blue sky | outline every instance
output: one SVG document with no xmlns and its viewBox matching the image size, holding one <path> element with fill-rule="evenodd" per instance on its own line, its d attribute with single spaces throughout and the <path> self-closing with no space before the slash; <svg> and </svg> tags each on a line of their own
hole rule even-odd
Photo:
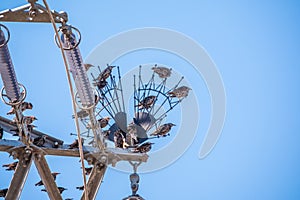
<svg viewBox="0 0 300 200">
<path fill-rule="evenodd" d="M 188 150 L 174 164 L 154 172 L 142 174 L 139 192 L 145 199 L 181 199 L 185 198 L 214 200 L 223 199 L 237 200 L 242 199 L 300 199 L 299 164 L 299 103 L 300 31 L 299 27 L 300 15 L 300 3 L 296 1 L 191 1 L 108 1 L 49 1 L 51 9 L 67 11 L 70 23 L 81 31 L 83 37 L 80 49 L 84 59 L 96 46 L 111 36 L 131 29 L 147 27 L 157 27 L 171 29 L 182 33 L 192 38 L 204 48 L 218 67 L 224 83 L 227 99 L 225 124 L 220 139 L 212 152 L 203 161 L 198 158 L 199 149 L 209 125 L 210 115 L 210 102 L 209 95 L 202 77 L 192 72 L 184 70 L 185 62 L 164 53 L 148 51 L 131 54 L 119 60 L 119 65 L 128 63 L 125 69 L 145 63 L 160 63 L 173 66 L 178 71 L 184 74 L 194 88 L 198 100 L 201 118 L 197 135 Z M 72 109 L 65 71 L 59 50 L 53 42 L 53 31 L 50 24 L 35 24 L 3 23 L 10 29 L 11 35 L 9 47 L 19 82 L 25 85 L 28 90 L 27 100 L 34 104 L 34 109 L 26 113 L 36 115 L 39 120 L 35 123 L 41 131 L 47 132 L 69 143 L 74 140 L 69 134 L 76 129 L 71 117 Z M 62 197 L 78 199 L 80 194 L 74 187 L 82 185 L 82 178 L 78 159 L 47 157 L 51 169 L 62 173 L 57 180 L 58 185 L 69 188 Z M 107 172 L 97 198 L 105 200 L 120 199 L 130 194 L 128 173 L 120 172 L 110 167 Z M 21 199 L 31 199 L 31 195 L 35 194 L 35 199 L 48 199 L 47 195 L 33 186 L 39 179 L 34 165 L 28 177 Z M 12 173 L 0 169 L 0 189 L 9 186 Z M 2 0 L 0 10 L 16 7 L 27 2 Z M 12 162 L 7 153 L 0 153 L 1 163 Z M 0 107 L 0 113 L 3 117 L 9 108 L 2 103 Z"/>
</svg>

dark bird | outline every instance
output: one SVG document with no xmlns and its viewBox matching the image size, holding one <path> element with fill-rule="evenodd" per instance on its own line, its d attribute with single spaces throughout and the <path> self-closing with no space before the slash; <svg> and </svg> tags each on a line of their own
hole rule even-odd
<svg viewBox="0 0 300 200">
<path fill-rule="evenodd" d="M 27 109 L 32 109 L 33 107 L 32 103 L 28 102 L 23 102 L 20 106 L 20 108 L 22 112 L 26 110 Z M 7 114 L 8 115 L 14 114 L 15 112 L 15 110 L 13 106 L 11 109 Z"/>
<path fill-rule="evenodd" d="M 73 200 L 73 198 L 67 198 L 64 200 Z"/>
<path fill-rule="evenodd" d="M 170 92 L 168 92 L 168 95 L 171 97 L 184 98 L 188 96 L 189 92 L 189 90 L 190 90 L 192 89 L 186 86 L 182 86 L 178 88 L 177 88 Z"/>
<path fill-rule="evenodd" d="M 112 70 L 115 66 L 110 66 L 108 65 L 99 75 L 97 79 L 98 80 L 100 81 L 101 80 L 105 81 L 111 74 Z"/>
<path fill-rule="evenodd" d="M 54 180 L 55 181 L 58 174 L 59 174 L 61 173 L 54 172 L 52 173 L 51 173 Z M 41 179 L 40 181 L 35 184 L 35 186 L 40 186 L 44 185 Z"/>
<path fill-rule="evenodd" d="M 144 143 L 137 147 L 132 151 L 135 153 L 146 153 L 150 151 L 152 147 L 152 143 L 153 144 L 155 143 L 147 142 L 145 143 Z"/>
<path fill-rule="evenodd" d="M 2 167 L 6 167 L 7 168 L 6 171 L 15 171 L 16 167 L 18 163 L 18 161 L 11 163 L 2 165 Z"/>
<path fill-rule="evenodd" d="M 85 168 L 85 173 L 86 175 L 90 175 L 91 171 L 92 171 L 93 167 L 88 167 L 90 168 Z"/>
<path fill-rule="evenodd" d="M 37 137 L 33 140 L 33 144 L 40 147 L 43 147 L 44 143 L 45 144 L 47 137 L 46 135 L 42 135 L 42 136 Z"/>
<path fill-rule="evenodd" d="M 109 136 L 111 132 L 110 130 L 106 130 L 102 131 L 103 136 L 105 139 L 109 139 Z"/>
<path fill-rule="evenodd" d="M 3 137 L 3 133 L 4 131 L 2 127 L 0 127 L 0 139 L 4 138 Z"/>
<path fill-rule="evenodd" d="M 100 118 L 98 121 L 100 125 L 101 128 L 103 128 L 107 126 L 109 121 L 111 118 L 109 117 L 103 117 L 105 118 Z"/>
<path fill-rule="evenodd" d="M 7 193 L 8 189 L 8 188 L 4 189 L 1 189 L 0 192 L 0 197 L 5 197 Z"/>
<path fill-rule="evenodd" d="M 154 103 L 157 97 L 155 96 L 149 96 L 145 97 L 142 101 L 139 102 L 137 106 L 139 107 L 139 109 L 147 108 L 145 109 L 147 109 L 151 107 Z"/>
<path fill-rule="evenodd" d="M 166 78 L 171 76 L 171 69 L 164 67 L 158 67 L 156 64 L 152 69 L 155 73 L 159 75 L 160 78 Z"/>
<path fill-rule="evenodd" d="M 101 80 L 97 80 L 95 85 L 96 85 L 99 90 L 103 89 L 107 84 L 107 81 L 103 79 L 99 79 Z"/>
<path fill-rule="evenodd" d="M 115 148 L 120 148 L 124 149 L 127 145 L 127 142 L 126 144 L 124 136 L 121 130 L 119 128 L 116 132 L 115 130 L 114 136 L 114 140 Z"/>
<path fill-rule="evenodd" d="M 78 139 L 74 139 L 76 140 L 71 144 L 69 145 L 69 149 L 73 149 L 76 148 L 78 149 L 79 148 L 79 144 Z M 82 139 L 81 138 L 82 146 L 84 141 L 83 139 Z"/>
<path fill-rule="evenodd" d="M 84 190 L 84 186 L 79 186 L 81 187 L 76 187 L 76 189 L 80 190 Z"/>
<path fill-rule="evenodd" d="M 161 136 L 165 137 L 166 136 L 170 134 L 168 134 L 172 127 L 177 125 L 173 124 L 174 123 L 167 123 L 165 124 L 164 124 L 158 127 L 154 132 L 149 135 L 152 136 L 159 136 L 157 137 Z"/>
<path fill-rule="evenodd" d="M 38 119 L 34 116 L 26 116 L 23 118 L 23 122 L 27 124 L 27 125 L 32 123 L 34 121 Z"/>
<path fill-rule="evenodd" d="M 58 187 L 58 189 L 60 193 L 61 195 L 63 191 L 67 190 L 68 189 L 63 187 Z M 41 189 L 41 191 L 47 192 L 47 190 L 45 189 Z"/>
</svg>

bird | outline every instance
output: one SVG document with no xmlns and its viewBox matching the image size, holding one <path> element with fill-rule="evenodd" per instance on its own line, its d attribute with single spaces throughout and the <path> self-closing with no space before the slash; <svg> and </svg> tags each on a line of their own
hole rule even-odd
<svg viewBox="0 0 300 200">
<path fill-rule="evenodd" d="M 138 105 L 135 105 L 139 107 L 139 109 L 143 109 L 144 108 L 148 109 L 152 106 L 153 106 L 154 103 L 157 97 L 152 95 L 150 96 L 148 96 L 143 99 L 143 100 L 138 103 Z"/>
<path fill-rule="evenodd" d="M 137 129 L 134 123 L 130 123 L 127 127 L 126 142 L 127 143 L 131 146 L 136 145 L 134 144 L 138 143 Z"/>
<path fill-rule="evenodd" d="M 33 140 L 33 144 L 40 147 L 43 147 L 44 143 L 45 144 L 47 137 L 46 135 L 42 135 L 42 136 L 37 137 Z"/>
<path fill-rule="evenodd" d="M 144 143 L 137 147 L 132 151 L 135 153 L 146 153 L 150 151 L 152 147 L 152 143 L 153 144 L 155 143 L 147 142 L 145 143 Z"/>
<path fill-rule="evenodd" d="M 0 127 L 0 139 L 4 138 L 3 137 L 3 133 L 4 131 L 2 127 Z"/>
<path fill-rule="evenodd" d="M 115 131 L 114 136 L 114 140 L 115 148 L 120 148 L 124 149 L 127 145 L 125 141 L 125 140 L 124 136 L 121 130 L 119 129 Z"/>
<path fill-rule="evenodd" d="M 84 66 L 87 72 L 91 67 L 95 67 L 91 64 L 84 64 Z"/>
<path fill-rule="evenodd" d="M 6 189 L 1 189 L 0 192 L 0 197 L 5 197 L 7 193 L 8 189 L 9 188 L 4 188 Z"/>
<path fill-rule="evenodd" d="M 164 124 L 158 127 L 154 132 L 149 135 L 152 136 L 158 136 L 156 137 L 163 136 L 163 137 L 167 136 L 169 132 L 173 126 L 177 126 L 175 124 L 171 123 L 168 123 Z"/>
<path fill-rule="evenodd" d="M 7 168 L 6 171 L 15 171 L 16 167 L 18 163 L 18 161 L 11 163 L 2 165 L 2 167 L 6 167 Z"/>
<path fill-rule="evenodd" d="M 34 121 L 38 119 L 34 116 L 26 116 L 23 118 L 23 122 L 27 124 L 27 125 L 32 123 Z"/>
<path fill-rule="evenodd" d="M 100 125 L 101 128 L 103 128 L 107 126 L 109 121 L 111 118 L 109 117 L 103 117 L 105 118 L 100 118 L 98 121 Z"/>
<path fill-rule="evenodd" d="M 111 75 L 112 69 L 116 66 L 112 66 L 108 65 L 107 66 L 99 75 L 97 79 L 100 81 L 100 80 L 104 80 L 104 81 Z"/>
<path fill-rule="evenodd" d="M 86 175 L 90 175 L 91 171 L 92 171 L 93 167 L 87 167 L 89 168 L 85 168 L 85 173 Z"/>
<path fill-rule="evenodd" d="M 63 192 L 64 191 L 68 189 L 63 187 L 62 187 L 58 187 L 58 189 L 61 195 Z M 45 189 L 41 189 L 41 191 L 47 192 L 47 190 Z"/>
<path fill-rule="evenodd" d="M 84 190 L 84 186 L 80 186 L 78 187 L 75 188 L 79 190 Z"/>
<path fill-rule="evenodd" d="M 32 109 L 33 107 L 32 103 L 28 102 L 22 102 L 20 106 L 20 108 L 22 112 L 26 110 L 27 109 Z M 15 109 L 13 106 L 11 109 L 7 114 L 8 115 L 10 115 L 15 113 Z"/>
<path fill-rule="evenodd" d="M 61 174 L 57 172 L 52 172 L 54 173 L 51 173 L 54 180 L 55 182 L 57 175 Z M 44 185 L 41 179 L 40 181 L 35 184 L 35 186 L 40 186 Z"/>
<path fill-rule="evenodd" d="M 99 90 L 103 89 L 107 84 L 107 81 L 104 79 L 99 79 L 101 80 L 97 80 L 95 84 Z"/>
<path fill-rule="evenodd" d="M 168 92 L 168 95 L 171 97 L 184 98 L 188 96 L 189 90 L 190 90 L 192 89 L 186 86 L 182 86 L 180 87 L 179 87 L 175 89 L 172 91 Z"/>
<path fill-rule="evenodd" d="M 73 143 L 69 145 L 69 149 L 79 148 L 79 144 L 78 139 L 75 139 L 75 141 Z M 84 141 L 82 137 L 81 141 L 83 145 L 83 143 Z"/>
<path fill-rule="evenodd" d="M 171 70 L 173 69 L 169 68 L 171 69 L 164 67 L 158 67 L 156 63 L 154 67 L 152 67 L 152 69 L 154 72 L 154 73 L 158 74 L 160 78 L 166 78 L 171 76 Z"/>
</svg>

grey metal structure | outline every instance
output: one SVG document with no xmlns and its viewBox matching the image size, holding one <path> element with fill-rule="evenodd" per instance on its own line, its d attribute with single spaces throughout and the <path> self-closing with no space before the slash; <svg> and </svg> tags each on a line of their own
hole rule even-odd
<svg viewBox="0 0 300 200">
<path fill-rule="evenodd" d="M 63 156 L 80 157 L 79 149 L 69 149 L 69 145 L 65 145 L 62 140 L 53 137 L 45 133 L 27 128 L 32 124 L 22 112 L 21 105 L 24 101 L 26 97 L 26 88 L 18 82 L 10 56 L 7 45 L 8 41 L 5 37 L 4 32 L 0 28 L 0 70 L 4 87 L 1 91 L 1 96 L 3 101 L 14 108 L 16 119 L 13 121 L 0 116 L 0 126 L 5 132 L 13 134 L 18 133 L 20 141 L 12 140 L 0 139 L 0 151 L 7 152 L 15 159 L 19 160 L 13 177 L 5 198 L 10 200 L 19 199 L 31 165 L 33 161 L 45 186 L 47 192 L 50 199 L 57 200 L 62 199 L 60 192 L 51 174 L 51 171 L 46 160 L 47 155 Z M 68 18 L 65 12 L 50 11 L 56 23 L 61 23 L 62 39 L 70 68 L 81 103 L 80 107 L 88 113 L 95 140 L 97 145 L 93 147 L 89 146 L 83 146 L 84 159 L 87 160 L 88 164 L 94 166 L 87 184 L 88 189 L 83 192 L 82 199 L 86 199 L 84 193 L 88 191 L 88 199 L 95 199 L 108 165 L 115 165 L 118 161 L 146 162 L 148 158 L 147 154 L 131 153 L 124 149 L 107 148 L 103 139 L 102 132 L 94 113 L 95 99 L 95 95 L 90 85 L 82 60 L 76 39 L 72 31 L 70 26 L 66 25 Z M 0 12 L 0 21 L 13 22 L 51 22 L 48 11 L 44 6 L 37 4 L 37 0 L 28 0 L 28 4 L 11 10 L 7 10 Z M 44 146 L 37 146 L 32 143 L 32 140 L 40 136 L 47 136 Z M 8 31 L 4 25 L 0 26 Z"/>
</svg>

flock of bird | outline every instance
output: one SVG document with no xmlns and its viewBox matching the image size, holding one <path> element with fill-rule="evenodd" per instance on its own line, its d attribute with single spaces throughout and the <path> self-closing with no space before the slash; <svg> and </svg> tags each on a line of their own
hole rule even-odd
<svg viewBox="0 0 300 200">
<path fill-rule="evenodd" d="M 127 126 L 127 134 L 120 129 L 115 131 L 113 137 L 115 148 L 130 149 L 132 153 L 146 153 L 150 151 L 154 143 L 146 142 L 139 144 L 137 138 L 137 130 L 133 122 Z M 107 79 L 111 76 L 112 70 L 115 66 L 107 66 L 99 75 L 96 79 L 96 85 L 100 91 L 107 85 Z M 172 127 L 176 125 L 172 123 L 166 123 L 157 127 L 155 131 L 149 135 L 159 138 L 160 137 L 165 137 L 169 135 Z M 150 95 L 144 98 L 138 102 L 136 106 L 139 110 L 144 109 L 148 110 L 154 106 L 158 96 Z M 167 93 L 171 98 L 176 98 L 181 99 L 187 97 L 189 92 L 190 88 L 185 86 L 181 86 Z M 152 69 L 154 73 L 158 74 L 159 78 L 168 78 L 171 74 L 171 69 L 164 67 L 158 67 L 156 64 Z M 31 123 L 38 119 L 34 116 L 23 116 L 22 122 L 27 125 L 28 132 L 31 132 L 36 126 Z M 31 143 L 39 147 L 43 147 L 46 142 L 47 135 L 43 135 L 35 138 L 31 138 Z M 2 165 L 6 171 L 15 171 L 18 164 L 18 161 L 11 163 Z M 99 126 L 103 129 L 108 125 L 111 118 L 109 117 L 104 117 L 99 119 L 98 120 Z M 22 112 L 28 109 L 32 109 L 33 107 L 32 103 L 28 102 L 24 102 L 20 104 L 20 109 Z M 69 145 L 69 149 L 79 149 L 79 141 L 76 139 L 73 143 Z M 5 197 L 8 190 L 7 188 L 0 190 L 0 197 Z M 105 130 L 101 131 L 107 140 L 110 134 L 110 130 Z M 91 173 L 92 167 L 88 168 L 84 168 L 87 176 Z M 19 129 L 10 130 L 15 132 L 14 136 L 20 136 Z M 6 115 L 12 115 L 16 112 L 13 107 Z M 56 172 L 53 172 L 52 175 L 55 180 L 60 173 Z M 40 181 L 35 184 L 35 186 L 40 186 L 44 185 L 41 179 Z M 67 189 L 63 187 L 58 187 L 58 189 L 61 193 Z M 3 128 L 0 127 L 0 140 L 3 136 Z M 89 64 L 85 64 L 86 70 L 93 66 Z M 84 186 L 80 186 L 75 188 L 79 190 L 84 190 Z M 41 191 L 46 191 L 46 189 L 41 189 Z M 70 200 L 73 198 L 69 198 L 65 200 Z M 14 118 L 13 122 L 17 122 Z M 21 133 L 22 135 L 25 133 Z"/>
</svg>

